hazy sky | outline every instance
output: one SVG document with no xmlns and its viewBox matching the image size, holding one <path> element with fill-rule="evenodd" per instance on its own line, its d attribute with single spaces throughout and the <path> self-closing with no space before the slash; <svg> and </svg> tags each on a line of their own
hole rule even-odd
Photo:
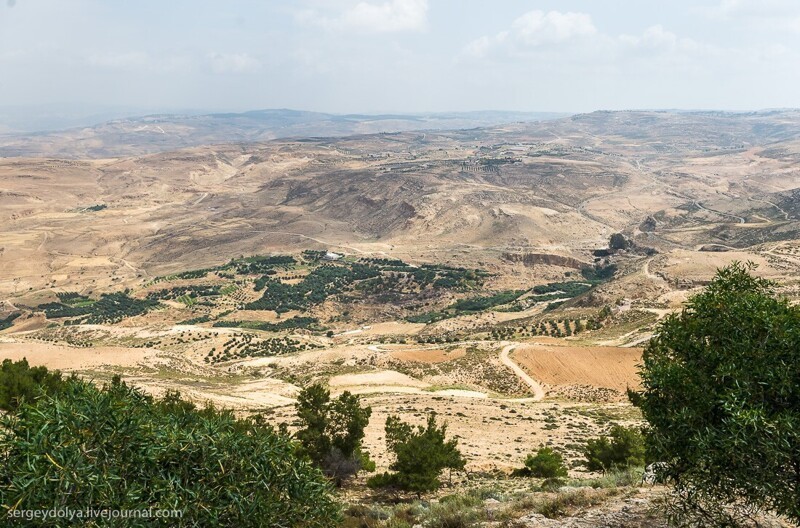
<svg viewBox="0 0 800 528">
<path fill-rule="evenodd" d="M 223 110 L 287 107 L 332 112 L 435 111 L 488 109 L 573 112 L 624 108 L 749 109 L 800 106 L 800 0 L 603 1 L 465 0 L 311 0 L 282 1 L 228 0 L 0 0 L 0 106 L 58 103 Z"/>
</svg>

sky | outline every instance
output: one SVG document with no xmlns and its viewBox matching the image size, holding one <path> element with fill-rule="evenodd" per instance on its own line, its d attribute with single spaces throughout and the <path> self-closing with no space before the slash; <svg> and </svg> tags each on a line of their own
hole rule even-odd
<svg viewBox="0 0 800 528">
<path fill-rule="evenodd" d="M 709 0 L 653 2 L 638 0 L 537 1 L 531 0 L 225 0 L 0 0 L 0 106 L 75 105 L 85 108 L 118 107 L 179 110 L 236 111 L 267 108 L 289 108 L 339 113 L 415 112 L 494 110 L 569 112 L 644 108 L 749 110 L 800 106 L 800 0 Z"/>
</svg>

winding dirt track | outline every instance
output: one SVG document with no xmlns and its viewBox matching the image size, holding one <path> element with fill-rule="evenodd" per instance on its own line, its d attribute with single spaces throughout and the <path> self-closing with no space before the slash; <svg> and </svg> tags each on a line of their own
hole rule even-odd
<svg viewBox="0 0 800 528">
<path fill-rule="evenodd" d="M 504 346 L 500 354 L 500 361 L 509 368 L 524 382 L 530 387 L 534 395 L 530 400 L 535 401 L 541 401 L 545 396 L 545 392 L 541 384 L 532 378 L 508 356 L 509 354 L 519 343 L 513 343 Z"/>
<path fill-rule="evenodd" d="M 510 352 L 520 345 L 517 343 L 511 343 L 505 345 L 502 349 L 499 358 L 501 362 L 515 373 L 523 382 L 529 386 L 533 394 L 533 397 L 527 398 L 514 398 L 508 399 L 508 401 L 525 402 L 538 401 L 543 400 L 546 394 L 542 385 L 531 377 L 509 357 Z M 379 345 L 371 345 L 369 348 L 374 351 L 382 351 Z M 479 342 L 477 341 L 466 341 L 458 343 L 461 345 L 466 345 Z M 435 346 L 420 348 L 420 350 L 438 348 Z"/>
</svg>

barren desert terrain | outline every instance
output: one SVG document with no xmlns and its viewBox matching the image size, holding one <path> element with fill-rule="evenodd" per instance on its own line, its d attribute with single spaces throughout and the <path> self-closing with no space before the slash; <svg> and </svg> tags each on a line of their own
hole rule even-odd
<svg viewBox="0 0 800 528">
<path fill-rule="evenodd" d="M 580 443 L 618 423 L 636 423 L 640 415 L 625 399 L 625 388 L 638 385 L 637 364 L 655 325 L 711 279 L 717 268 L 735 260 L 758 263 L 757 273 L 775 280 L 780 292 L 796 300 L 800 294 L 800 113 L 790 111 L 746 114 L 641 112 L 600 112 L 555 120 L 454 131 L 415 131 L 323 138 L 230 142 L 137 154 L 57 159 L 50 143 L 25 143 L 25 150 L 0 160 L 0 355 L 77 373 L 102 383 L 116 373 L 156 394 L 174 388 L 195 401 L 211 401 L 242 413 L 263 412 L 277 423 L 293 424 L 296 391 L 315 380 L 327 384 L 335 394 L 346 390 L 360 395 L 374 409 L 365 442 L 382 468 L 387 464 L 383 435 L 384 416 L 396 412 L 420 423 L 431 409 L 446 419 L 459 439 L 472 471 L 518 468 L 531 445 L 550 444 L 562 448 L 574 463 Z M 608 247 L 612 234 L 621 234 L 622 246 Z M 115 144 L 100 128 L 103 144 Z"/>
</svg>

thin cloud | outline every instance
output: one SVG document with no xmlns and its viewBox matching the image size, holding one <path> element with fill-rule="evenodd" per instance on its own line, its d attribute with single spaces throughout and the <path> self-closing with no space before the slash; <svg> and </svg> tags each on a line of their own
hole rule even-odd
<svg viewBox="0 0 800 528">
<path fill-rule="evenodd" d="M 670 52 L 683 51 L 687 52 L 696 51 L 703 47 L 691 38 L 682 38 L 660 25 L 655 25 L 648 28 L 640 35 L 620 35 L 619 42 L 625 46 L 638 49 L 655 51 L 660 52 Z"/>
<path fill-rule="evenodd" d="M 28 50 L 14 49 L 12 50 L 4 51 L 0 51 L 0 63 L 7 62 L 18 62 L 23 60 L 30 54 Z"/>
<path fill-rule="evenodd" d="M 388 33 L 422 31 L 427 28 L 428 0 L 390 0 L 382 3 L 361 2 L 335 16 L 326 16 L 313 9 L 305 10 L 298 13 L 297 17 L 300 22 L 320 26 L 328 29 L 342 31 L 355 31 L 363 33 Z"/>
<path fill-rule="evenodd" d="M 523 15 L 514 21 L 511 28 L 511 33 L 514 38 L 525 45 L 536 46 L 544 44 L 561 43 L 574 39 L 593 35 L 597 32 L 590 15 L 583 13 L 550 11 L 546 13 L 539 11 L 532 11 Z"/>
<path fill-rule="evenodd" d="M 211 66 L 212 71 L 219 74 L 224 73 L 233 73 L 237 74 L 258 73 L 262 68 L 262 62 L 246 53 L 235 53 L 231 54 L 221 53 L 209 53 L 207 58 Z"/>
<path fill-rule="evenodd" d="M 171 55 L 156 56 L 144 51 L 131 51 L 127 52 L 112 52 L 94 53 L 86 57 L 85 61 L 88 65 L 102 70 L 123 71 L 133 71 L 157 73 L 183 73 L 189 71 L 192 67 L 192 60 L 187 57 Z"/>
<path fill-rule="evenodd" d="M 715 5 L 699 7 L 696 9 L 709 15 L 722 18 L 741 17 L 765 17 L 769 18 L 798 14 L 798 3 L 794 0 L 722 0 Z"/>
<path fill-rule="evenodd" d="M 503 49 L 511 55 L 517 55 L 543 47 L 550 46 L 559 46 L 586 39 L 595 36 L 598 32 L 589 14 L 577 12 L 542 11 L 536 10 L 526 13 L 514 20 L 509 29 L 499 32 L 493 36 L 482 36 L 467 44 L 463 51 L 464 55 L 482 59 L 498 49 Z"/>
<path fill-rule="evenodd" d="M 149 67 L 150 62 L 150 58 L 145 52 L 137 51 L 131 51 L 133 52 L 115 53 L 108 52 L 104 53 L 96 53 L 87 57 L 87 63 L 93 66 L 110 69 L 136 69 Z"/>
<path fill-rule="evenodd" d="M 499 60 L 505 57 L 512 60 L 534 57 L 575 62 L 607 63 L 617 60 L 624 60 L 634 54 L 642 56 L 687 55 L 711 49 L 690 38 L 682 37 L 660 25 L 649 26 L 641 34 L 626 34 L 614 36 L 603 33 L 595 26 L 590 16 L 584 13 L 550 11 L 546 13 L 539 11 L 531 11 L 514 20 L 509 29 L 490 36 L 482 36 L 470 42 L 463 48 L 460 59 L 486 59 Z"/>
<path fill-rule="evenodd" d="M 716 4 L 696 7 L 693 11 L 703 15 L 710 19 L 722 22 L 737 22 L 752 28 L 768 31 L 783 31 L 800 32 L 800 4 L 795 0 L 723 0 Z"/>
</svg>

